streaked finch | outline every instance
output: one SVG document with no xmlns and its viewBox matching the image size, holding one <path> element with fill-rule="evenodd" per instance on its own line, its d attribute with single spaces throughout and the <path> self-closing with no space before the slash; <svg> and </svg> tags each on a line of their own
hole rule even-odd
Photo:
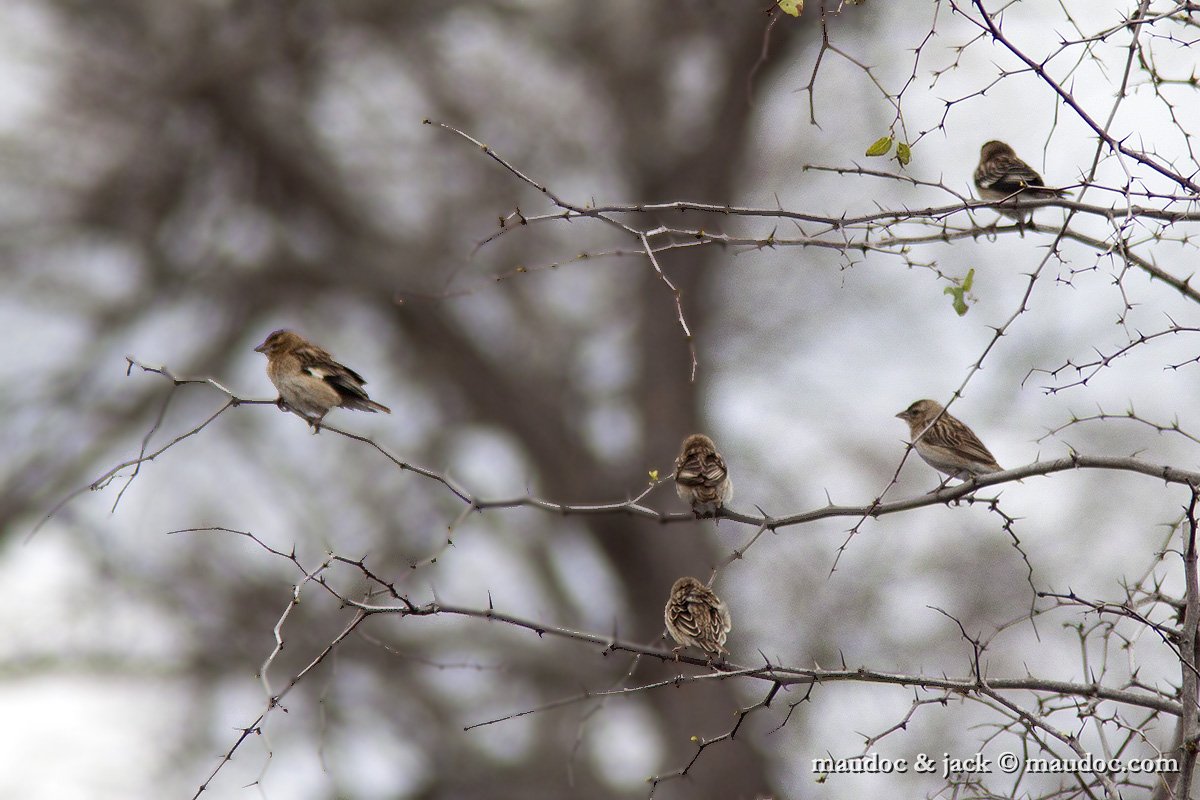
<svg viewBox="0 0 1200 800">
<path fill-rule="evenodd" d="M 664 616 L 668 632 L 678 645 L 673 651 L 677 657 L 680 650 L 689 646 L 696 647 L 707 653 L 710 659 L 719 658 L 725 651 L 724 646 L 727 634 L 731 628 L 731 615 L 725 603 L 708 587 L 694 577 L 682 577 L 674 582 L 664 612 Z"/>
<path fill-rule="evenodd" d="M 916 452 L 928 464 L 950 477 L 966 481 L 978 476 L 1003 470 L 994 457 L 970 428 L 949 413 L 936 401 L 929 399 L 914 401 L 906 410 L 894 415 L 908 423 Z"/>
<path fill-rule="evenodd" d="M 974 174 L 974 183 L 982 199 L 993 201 L 1010 200 L 1010 204 L 997 208 L 1000 213 L 1019 222 L 1027 220 L 1032 214 L 1032 209 L 1019 209 L 1020 198 L 1042 199 L 1065 196 L 1067 192 L 1061 189 L 1046 187 L 1042 178 L 1033 168 L 1017 157 L 1012 147 L 1001 141 L 993 140 L 985 143 L 981 149 L 980 161 Z"/>
<path fill-rule="evenodd" d="M 707 513 L 714 513 L 732 498 L 732 485 L 723 457 L 716 451 L 714 443 L 709 437 L 701 434 L 692 434 L 683 441 L 680 453 L 675 462 L 674 480 L 679 498 L 690 505 L 697 517 Z"/>
<path fill-rule="evenodd" d="M 338 362 L 325 350 L 311 343 L 292 331 L 280 329 L 271 333 L 254 351 L 266 354 L 268 376 L 279 392 L 281 404 L 305 417 L 314 430 L 319 430 L 321 420 L 333 407 L 342 407 L 355 410 L 391 413 L 389 408 L 370 399 L 363 387 L 366 382 L 361 375 Z"/>
</svg>

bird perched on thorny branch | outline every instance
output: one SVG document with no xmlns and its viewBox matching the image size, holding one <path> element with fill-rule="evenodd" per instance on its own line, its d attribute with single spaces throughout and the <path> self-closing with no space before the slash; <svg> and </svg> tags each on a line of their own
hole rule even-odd
<svg viewBox="0 0 1200 800">
<path fill-rule="evenodd" d="M 708 587 L 694 577 L 682 577 L 674 582 L 664 612 L 664 616 L 668 632 L 678 645 L 673 651 L 677 659 L 681 649 L 688 646 L 696 647 L 708 654 L 710 661 L 727 652 L 724 648 L 727 633 L 731 630 L 731 615 L 725 603 Z"/>
<path fill-rule="evenodd" d="M 982 199 L 993 201 L 1011 201 L 996 209 L 1002 214 L 1020 222 L 1028 220 L 1032 214 L 1032 209 L 1019 209 L 1021 198 L 1042 199 L 1066 196 L 1065 190 L 1045 186 L 1042 177 L 1024 161 L 1017 157 L 1012 147 L 1001 141 L 993 140 L 985 143 L 981 149 L 980 161 L 974 174 L 975 185 Z"/>
<path fill-rule="evenodd" d="M 920 457 L 930 465 L 950 478 L 957 478 L 966 481 L 978 476 L 1003 470 L 994 457 L 970 428 L 948 412 L 944 412 L 944 407 L 935 400 L 923 399 L 914 402 L 906 410 L 894 415 L 908 423 L 914 448 Z"/>
<path fill-rule="evenodd" d="M 278 390 L 280 407 L 291 410 L 306 418 L 315 433 L 319 430 L 322 419 L 332 408 L 339 407 L 370 412 L 391 413 L 389 408 L 370 399 L 363 387 L 366 382 L 361 375 L 338 362 L 325 350 L 311 343 L 292 331 L 280 329 L 271 333 L 254 351 L 266 354 L 267 360 L 267 375 Z"/>
<path fill-rule="evenodd" d="M 724 459 L 716 450 L 713 440 L 702 434 L 692 434 L 683 441 L 680 453 L 675 462 L 674 480 L 679 498 L 690 505 L 697 517 L 707 513 L 714 513 L 732 498 L 733 490 Z"/>
</svg>

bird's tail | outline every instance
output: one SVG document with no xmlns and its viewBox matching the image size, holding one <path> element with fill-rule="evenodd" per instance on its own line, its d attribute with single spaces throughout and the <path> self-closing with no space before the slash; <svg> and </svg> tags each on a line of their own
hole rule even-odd
<svg viewBox="0 0 1200 800">
<path fill-rule="evenodd" d="M 344 401 L 342 406 L 357 410 L 374 413 L 375 412 L 391 413 L 391 409 L 384 405 L 368 399 L 362 398 L 353 398 Z"/>
<path fill-rule="evenodd" d="M 1069 196 L 1071 193 L 1068 189 L 1039 185 L 1023 185 L 1023 187 L 1016 192 L 1015 197 L 1018 203 L 1022 198 L 1044 199 L 1054 197 L 1060 198 Z"/>
</svg>

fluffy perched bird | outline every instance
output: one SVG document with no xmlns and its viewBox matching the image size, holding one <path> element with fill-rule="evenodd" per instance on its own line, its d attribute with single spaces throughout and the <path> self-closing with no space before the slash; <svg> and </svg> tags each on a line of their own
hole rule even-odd
<svg viewBox="0 0 1200 800">
<path fill-rule="evenodd" d="M 994 457 L 970 428 L 949 413 L 943 413 L 944 407 L 934 400 L 924 399 L 913 402 L 906 410 L 894 415 L 908 423 L 916 452 L 928 464 L 950 477 L 966 481 L 978 476 L 1003 470 Z"/>
<path fill-rule="evenodd" d="M 363 387 L 366 382 L 361 375 L 338 362 L 325 350 L 311 343 L 292 331 L 280 329 L 271 333 L 254 351 L 266 354 L 267 360 L 267 375 L 278 390 L 280 405 L 303 415 L 315 431 L 319 430 L 321 420 L 334 407 L 374 412 L 391 413 L 389 408 L 370 399 Z"/>
<path fill-rule="evenodd" d="M 981 149 L 980 161 L 974 173 L 975 186 L 983 199 L 994 201 L 1010 199 L 1012 204 L 997 208 L 1001 213 L 1020 222 L 1028 219 L 1032 214 L 1032 209 L 1017 209 L 1021 198 L 1043 199 L 1064 196 L 1068 193 L 1061 189 L 1046 187 L 1042 178 L 1034 169 L 1017 157 L 1012 147 L 1001 141 L 993 140 L 985 143 Z"/>
<path fill-rule="evenodd" d="M 727 633 L 731 630 L 731 615 L 725 603 L 708 587 L 694 577 L 682 577 L 674 582 L 664 612 L 664 617 L 668 631 L 678 646 L 672 649 L 677 658 L 680 650 L 688 646 L 696 647 L 708 654 L 710 659 L 719 657 L 725 652 L 724 645 Z"/>
<path fill-rule="evenodd" d="M 675 462 L 674 480 L 679 498 L 690 505 L 697 517 L 705 513 L 714 513 L 732 498 L 732 483 L 729 477 L 724 459 L 716 450 L 714 443 L 709 437 L 701 434 L 692 434 L 683 441 L 680 453 Z"/>
</svg>

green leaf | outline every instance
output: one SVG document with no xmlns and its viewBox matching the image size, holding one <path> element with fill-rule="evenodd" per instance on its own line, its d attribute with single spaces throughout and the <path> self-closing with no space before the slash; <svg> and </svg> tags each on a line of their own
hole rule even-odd
<svg viewBox="0 0 1200 800">
<path fill-rule="evenodd" d="M 896 156 L 897 159 L 902 166 L 907 166 L 911 160 L 911 150 L 908 144 L 902 142 L 897 145 Z"/>
<path fill-rule="evenodd" d="M 969 309 L 966 299 L 966 294 L 972 289 L 974 274 L 974 270 L 972 267 L 959 285 L 944 288 L 943 293 L 952 297 L 952 307 L 959 316 L 964 316 Z"/>
<path fill-rule="evenodd" d="M 944 287 L 943 293 L 952 296 L 952 305 L 956 313 L 960 316 L 966 315 L 968 308 L 964 298 L 964 290 L 960 287 Z"/>
<path fill-rule="evenodd" d="M 804 8 L 804 0 L 778 0 L 778 6 L 783 12 L 794 17 L 799 17 Z"/>
<path fill-rule="evenodd" d="M 875 141 L 866 151 L 866 156 L 870 157 L 874 157 L 886 155 L 891 149 L 894 139 L 890 136 L 884 136 Z"/>
</svg>

